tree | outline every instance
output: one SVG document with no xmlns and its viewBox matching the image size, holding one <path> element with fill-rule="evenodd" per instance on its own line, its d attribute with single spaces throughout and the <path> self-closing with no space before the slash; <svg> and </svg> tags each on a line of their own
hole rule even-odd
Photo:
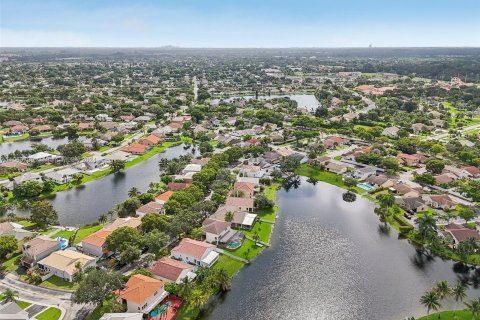
<svg viewBox="0 0 480 320">
<path fill-rule="evenodd" d="M 426 169 L 433 174 L 440 174 L 443 170 L 445 166 L 445 164 L 443 161 L 436 159 L 428 159 L 426 163 Z"/>
<path fill-rule="evenodd" d="M 35 223 L 36 223 L 39 228 L 44 228 L 48 226 L 48 225 L 52 225 L 58 223 L 58 215 L 52 204 L 44 200 L 34 202 L 31 206 L 31 211 L 30 220 Z"/>
<path fill-rule="evenodd" d="M 392 157 L 387 157 L 382 160 L 382 164 L 384 168 L 388 170 L 392 170 L 393 172 L 398 171 L 400 167 L 399 163 L 397 159 Z"/>
<path fill-rule="evenodd" d="M 432 155 L 437 156 L 438 154 L 442 154 L 447 153 L 447 151 L 446 147 L 440 144 L 434 144 L 430 149 L 431 154 L 434 154 Z"/>
<path fill-rule="evenodd" d="M 456 302 L 458 303 L 460 301 L 461 303 L 466 296 L 466 288 L 464 284 L 460 281 L 458 281 L 456 285 L 452 288 L 452 294 Z M 455 318 L 455 310 L 454 312 L 454 320 Z"/>
<path fill-rule="evenodd" d="M 78 185 L 82 182 L 83 176 L 82 174 L 78 173 L 77 173 L 72 176 L 72 183 L 76 185 Z"/>
<path fill-rule="evenodd" d="M 29 180 L 31 181 L 27 181 L 15 186 L 13 190 L 13 194 L 17 197 L 26 198 L 33 198 L 39 196 L 43 190 L 43 184 L 40 182 L 33 180 Z"/>
<path fill-rule="evenodd" d="M 419 174 L 415 175 L 414 180 L 414 181 L 419 183 L 423 185 L 435 185 L 436 181 L 432 174 L 428 173 L 423 173 L 425 174 Z"/>
<path fill-rule="evenodd" d="M 429 239 L 430 238 L 436 234 L 436 232 L 437 228 L 435 219 L 430 215 L 426 214 L 422 216 L 418 218 L 417 217 L 416 224 L 418 225 L 418 229 L 421 236 L 423 240 Z"/>
<path fill-rule="evenodd" d="M 214 147 L 207 142 L 202 142 L 199 147 L 199 149 L 202 155 L 206 153 L 212 152 Z"/>
<path fill-rule="evenodd" d="M 388 193 L 386 194 L 381 194 L 376 197 L 382 207 L 387 208 L 387 211 L 389 207 L 393 206 L 395 202 L 395 198 L 392 194 Z"/>
<path fill-rule="evenodd" d="M 230 277 L 224 268 L 221 268 L 221 269 L 217 271 L 215 275 L 216 277 L 216 281 L 218 284 L 220 288 L 220 290 L 225 291 L 229 290 L 231 285 L 231 279 Z"/>
<path fill-rule="evenodd" d="M 110 163 L 110 167 L 112 172 L 115 173 L 119 172 L 125 169 L 126 162 L 123 160 L 112 160 Z"/>
<path fill-rule="evenodd" d="M 106 223 L 107 219 L 107 215 L 105 214 L 101 214 L 98 219 L 98 222 L 101 224 Z"/>
<path fill-rule="evenodd" d="M 140 199 L 139 201 L 138 198 L 134 197 L 135 198 L 130 198 L 126 199 L 123 203 L 118 206 L 117 215 L 120 217 L 136 216 L 136 211 L 141 205 Z"/>
<path fill-rule="evenodd" d="M 19 296 L 18 291 L 15 291 L 9 288 L 7 288 L 3 293 L 3 300 L 6 302 L 15 302 L 18 298 Z"/>
<path fill-rule="evenodd" d="M 125 243 L 127 244 L 122 245 L 119 251 L 119 259 L 120 263 L 125 264 L 129 264 L 139 259 L 141 255 L 141 251 L 139 247 L 136 245 L 129 243 Z"/>
<path fill-rule="evenodd" d="M 96 305 L 102 305 L 105 300 L 110 296 L 112 292 L 122 288 L 122 282 L 120 274 L 112 271 L 99 269 L 100 270 L 94 269 L 90 271 L 80 283 L 78 288 L 73 296 L 73 301 L 79 304 L 88 303 L 92 303 Z"/>
<path fill-rule="evenodd" d="M 179 296 L 183 299 L 187 299 L 190 295 L 193 286 L 188 277 L 184 277 L 181 281 L 178 291 Z"/>
<path fill-rule="evenodd" d="M 144 233 L 152 232 L 150 231 L 157 230 L 163 232 L 165 232 L 168 228 L 168 216 L 151 213 L 144 215 L 141 219 L 142 223 L 141 228 Z"/>
<path fill-rule="evenodd" d="M 106 240 L 108 249 L 114 252 L 116 251 L 120 251 L 125 245 L 129 244 L 133 245 L 138 248 L 142 245 L 142 239 L 140 233 L 136 229 L 129 227 L 122 227 L 115 230 L 109 235 L 108 235 Z"/>
<path fill-rule="evenodd" d="M 347 186 L 349 188 L 355 187 L 357 184 L 358 183 L 357 180 L 351 177 L 345 177 L 343 181 L 346 187 Z"/>
<path fill-rule="evenodd" d="M 14 252 L 18 249 L 18 243 L 16 238 L 12 235 L 4 235 L 0 236 L 0 260 L 2 260 L 6 259 L 8 255 L 12 254 Z"/>
<path fill-rule="evenodd" d="M 139 188 L 133 187 L 129 189 L 128 194 L 129 197 L 135 197 L 139 195 L 140 195 L 140 193 L 138 189 Z"/>
<path fill-rule="evenodd" d="M 282 157 L 282 158 L 280 161 L 280 168 L 283 173 L 292 173 L 300 166 L 300 162 L 298 159 L 291 157 Z"/>
<path fill-rule="evenodd" d="M 81 156 L 82 154 L 86 152 L 86 148 L 84 144 L 81 142 L 76 141 L 62 145 L 60 145 L 57 149 L 62 155 L 63 157 L 68 158 L 77 158 Z"/>
<path fill-rule="evenodd" d="M 193 306 L 197 308 L 201 308 L 202 306 L 208 302 L 209 296 L 208 294 L 199 288 L 194 288 L 191 292 L 187 299 Z"/>
<path fill-rule="evenodd" d="M 265 194 L 261 193 L 257 195 L 254 200 L 255 207 L 261 210 L 262 209 L 268 209 L 273 207 L 274 206 L 274 202 L 268 198 Z"/>
<path fill-rule="evenodd" d="M 431 310 L 437 311 L 441 306 L 437 293 L 433 291 L 429 291 L 424 294 L 420 299 L 420 303 L 426 307 L 427 309 L 427 314 L 429 314 Z"/>
<path fill-rule="evenodd" d="M 476 217 L 475 211 L 472 209 L 468 207 L 464 206 L 460 206 L 458 212 L 458 216 L 463 219 L 468 223 L 468 222 Z"/>
<path fill-rule="evenodd" d="M 167 236 L 162 232 L 158 230 L 154 230 L 150 232 L 143 235 L 143 245 L 147 247 L 148 247 L 149 252 L 153 254 L 157 257 L 161 256 L 160 255 L 160 251 L 167 243 Z"/>
<path fill-rule="evenodd" d="M 234 217 L 234 213 L 232 211 L 228 211 L 225 215 L 225 221 L 229 222 L 233 221 Z"/>
<path fill-rule="evenodd" d="M 465 304 L 470 312 L 472 313 L 472 319 L 477 319 L 477 318 L 480 314 L 480 298 L 477 298 L 472 300 L 468 303 L 465 303 Z"/>
<path fill-rule="evenodd" d="M 448 281 L 444 280 L 436 283 L 434 289 L 433 289 L 437 295 L 440 300 L 446 299 L 452 295 L 452 288 L 449 286 Z"/>
</svg>

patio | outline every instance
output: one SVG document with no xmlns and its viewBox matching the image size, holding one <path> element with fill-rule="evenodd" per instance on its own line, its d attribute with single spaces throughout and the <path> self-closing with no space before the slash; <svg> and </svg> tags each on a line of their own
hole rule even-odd
<svg viewBox="0 0 480 320">
<path fill-rule="evenodd" d="M 181 299 L 173 295 L 170 295 L 162 301 L 148 316 L 147 320 L 171 320 L 175 319 L 178 310 L 182 305 L 183 303 Z"/>
</svg>

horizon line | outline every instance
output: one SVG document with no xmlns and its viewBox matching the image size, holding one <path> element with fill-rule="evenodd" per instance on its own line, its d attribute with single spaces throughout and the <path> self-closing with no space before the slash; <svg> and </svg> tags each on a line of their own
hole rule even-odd
<svg viewBox="0 0 480 320">
<path fill-rule="evenodd" d="M 408 46 L 361 46 L 327 47 L 317 47 L 307 46 L 303 47 L 299 46 L 285 47 L 218 47 L 214 46 L 210 47 L 187 47 L 171 45 L 164 45 L 162 46 L 134 46 L 130 47 L 118 46 L 0 46 L 0 50 L 5 49 L 446 49 L 444 48 L 453 49 L 480 49 L 480 46 Z"/>
</svg>

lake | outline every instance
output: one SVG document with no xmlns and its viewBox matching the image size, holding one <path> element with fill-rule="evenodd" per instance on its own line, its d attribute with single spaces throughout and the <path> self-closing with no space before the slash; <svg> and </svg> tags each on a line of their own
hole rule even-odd
<svg viewBox="0 0 480 320">
<path fill-rule="evenodd" d="M 405 240 L 398 240 L 398 234 L 392 229 L 386 233 L 373 210 L 375 204 L 359 196 L 354 203 L 347 203 L 342 200 L 343 189 L 321 182 L 313 186 L 303 178 L 298 189 L 277 191 L 277 203 L 279 207 L 279 215 L 271 239 L 272 246 L 259 255 L 251 264 L 241 269 L 232 281 L 232 290 L 215 302 L 204 317 L 210 319 L 294 319 L 357 320 L 361 319 L 398 320 L 410 316 L 426 315 L 426 309 L 418 303 L 419 298 L 439 280 L 449 280 L 452 286 L 460 278 L 470 278 L 470 273 L 454 273 L 454 263 L 437 258 L 429 259 L 419 253 Z M 468 289 L 469 297 L 479 296 L 478 290 Z M 478 285 L 478 278 L 473 279 Z"/>
<path fill-rule="evenodd" d="M 157 154 L 150 158 L 134 166 L 129 168 L 122 173 L 112 174 L 101 179 L 90 182 L 79 188 L 75 188 L 57 193 L 53 199 L 48 199 L 53 205 L 58 212 L 60 224 L 68 226 L 79 226 L 96 221 L 101 214 L 105 213 L 119 203 L 123 202 L 128 196 L 128 191 L 134 186 L 142 192 L 147 191 L 150 182 L 160 182 L 159 160 L 163 158 L 171 159 L 186 154 L 191 154 L 191 149 L 185 150 L 182 145 L 184 144 L 169 148 L 165 152 Z M 27 214 L 27 212 L 18 211 L 19 214 Z"/>
<path fill-rule="evenodd" d="M 4 142 L 0 144 L 0 156 L 6 156 L 18 150 L 22 151 L 31 149 L 33 144 L 44 144 L 53 149 L 57 149 L 57 147 L 63 144 L 70 142 L 67 137 L 56 139 L 52 137 L 47 137 L 39 141 L 24 140 L 20 141 Z M 86 138 L 82 136 L 78 138 L 80 142 L 81 141 Z"/>
</svg>

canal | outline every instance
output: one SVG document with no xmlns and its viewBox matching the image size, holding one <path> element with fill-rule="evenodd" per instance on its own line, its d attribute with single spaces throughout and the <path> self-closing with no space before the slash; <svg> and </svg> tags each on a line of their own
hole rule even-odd
<svg viewBox="0 0 480 320">
<path fill-rule="evenodd" d="M 314 185 L 303 179 L 298 189 L 277 191 L 277 203 L 279 207 L 279 215 L 271 239 L 272 246 L 259 255 L 251 264 L 241 269 L 232 281 L 232 289 L 213 304 L 204 317 L 210 319 L 294 319 L 357 320 L 362 319 L 377 320 L 399 320 L 409 316 L 418 316 L 426 314 L 426 309 L 418 303 L 419 298 L 439 280 L 448 280 L 452 286 L 459 279 L 468 279 L 478 284 L 478 280 L 468 273 L 455 273 L 454 263 L 437 258 L 429 259 L 420 254 L 405 240 L 398 240 L 398 234 L 392 229 L 386 231 L 373 211 L 375 204 L 359 196 L 353 204 L 342 201 L 343 189 L 321 182 Z M 469 288 L 469 297 L 479 296 L 478 291 Z M 453 304 L 441 303 L 452 308 Z"/>
<path fill-rule="evenodd" d="M 75 188 L 57 193 L 52 199 L 48 199 L 53 205 L 58 213 L 60 224 L 68 226 L 79 226 L 96 221 L 100 215 L 107 212 L 119 203 L 123 202 L 128 196 L 128 192 L 132 187 L 136 187 L 140 192 L 145 192 L 151 182 L 160 182 L 159 160 L 163 158 L 171 159 L 186 154 L 192 154 L 191 149 L 185 150 L 182 144 L 174 147 L 168 148 L 165 152 L 157 154 L 150 158 L 134 166 L 129 168 L 122 173 L 112 174 L 101 179 L 90 182 L 79 188 Z M 19 214 L 28 214 L 28 212 L 23 211 L 18 211 Z"/>
</svg>

